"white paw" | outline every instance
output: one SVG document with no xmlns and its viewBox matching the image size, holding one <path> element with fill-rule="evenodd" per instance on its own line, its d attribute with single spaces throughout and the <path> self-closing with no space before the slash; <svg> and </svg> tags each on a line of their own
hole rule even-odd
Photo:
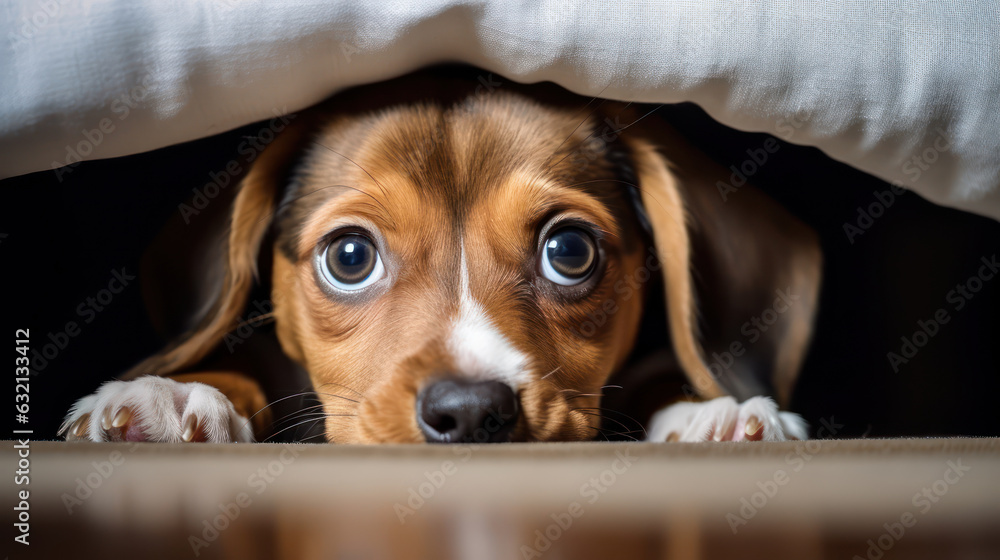
<svg viewBox="0 0 1000 560">
<path fill-rule="evenodd" d="M 791 439 L 808 440 L 808 426 L 798 414 L 779 411 L 775 402 L 767 397 L 753 397 L 742 403 L 737 403 L 733 397 L 721 397 L 707 402 L 682 402 L 667 407 L 653 415 L 648 429 L 647 441 L 679 441 L 688 442 L 713 441 L 783 441 Z"/>
<path fill-rule="evenodd" d="M 252 429 L 247 419 L 237 413 L 229 400 L 214 387 L 196 382 L 183 383 L 164 377 L 147 376 L 131 381 L 113 381 L 105 383 L 94 393 L 77 401 L 71 409 L 59 431 L 67 440 L 176 442 L 195 441 L 222 442 L 249 442 L 253 440 Z"/>
</svg>

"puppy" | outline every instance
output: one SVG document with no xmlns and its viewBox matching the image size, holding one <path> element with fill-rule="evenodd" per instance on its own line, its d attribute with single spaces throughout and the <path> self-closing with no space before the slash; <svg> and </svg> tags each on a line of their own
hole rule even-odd
<svg viewBox="0 0 1000 560">
<path fill-rule="evenodd" d="M 321 404 L 311 416 L 331 443 L 590 440 L 614 433 L 625 417 L 641 424 L 642 438 L 653 441 L 720 441 L 806 439 L 806 423 L 776 405 L 788 402 L 810 338 L 819 289 L 821 255 L 815 234 L 750 185 L 721 197 L 718 185 L 729 183 L 729 172 L 687 145 L 650 107 L 578 98 L 551 84 L 527 86 L 505 82 L 487 92 L 470 70 L 438 69 L 346 92 L 300 115 L 257 157 L 233 201 L 224 251 L 198 266 L 205 305 L 197 321 L 169 347 L 73 405 L 62 428 L 68 440 L 245 442 L 269 433 L 271 415 L 262 386 L 288 373 L 281 368 L 253 375 L 211 365 L 212 354 L 243 324 L 253 289 L 266 290 L 280 352 L 307 373 Z"/>
</svg>

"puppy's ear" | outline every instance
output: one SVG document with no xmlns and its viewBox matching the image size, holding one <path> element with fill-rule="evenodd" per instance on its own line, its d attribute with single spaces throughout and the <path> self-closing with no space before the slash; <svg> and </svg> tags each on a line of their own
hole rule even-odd
<svg viewBox="0 0 1000 560">
<path fill-rule="evenodd" d="M 662 266 L 665 287 L 668 325 L 674 350 L 678 361 L 699 394 L 706 398 L 714 398 L 725 394 L 708 369 L 704 361 L 696 325 L 696 304 L 690 269 L 690 241 L 688 235 L 686 212 L 675 176 L 671 173 L 662 157 L 652 145 L 644 141 L 634 141 L 631 147 L 642 203 L 652 231 L 653 241 Z"/>
<path fill-rule="evenodd" d="M 181 336 L 170 346 L 133 367 L 121 378 L 131 379 L 141 375 L 163 375 L 181 371 L 194 365 L 204 358 L 231 332 L 237 327 L 252 289 L 259 280 L 258 259 L 271 225 L 282 188 L 289 172 L 311 131 L 305 126 L 296 126 L 307 119 L 303 117 L 280 134 L 260 154 L 238 188 L 238 192 L 233 203 L 223 249 L 214 253 L 221 255 L 220 272 L 209 269 L 194 272 L 207 284 L 202 289 L 214 289 L 214 294 L 208 298 L 209 304 L 194 328 Z M 200 239 L 199 243 L 213 243 L 216 239 Z"/>
<path fill-rule="evenodd" d="M 811 336 L 821 274 L 821 254 L 815 233 L 754 187 L 744 186 L 724 199 L 715 185 L 729 180 L 723 168 L 691 148 L 670 130 L 659 127 L 655 133 L 656 145 L 642 139 L 629 141 L 642 200 L 663 267 L 669 330 L 677 358 L 698 394 L 709 399 L 728 392 L 741 400 L 756 395 L 775 395 L 781 405 L 787 405 Z"/>
</svg>

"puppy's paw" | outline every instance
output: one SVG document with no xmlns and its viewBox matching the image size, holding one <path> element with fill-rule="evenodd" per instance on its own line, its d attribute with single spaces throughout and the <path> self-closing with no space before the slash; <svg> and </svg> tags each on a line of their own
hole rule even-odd
<svg viewBox="0 0 1000 560">
<path fill-rule="evenodd" d="M 683 402 L 672 405 L 653 415 L 648 431 L 648 441 L 681 441 L 688 442 L 711 441 L 783 441 L 791 439 L 808 439 L 808 429 L 804 420 L 797 414 L 779 411 L 775 402 L 767 397 L 753 397 L 742 403 L 737 403 L 733 397 L 721 397 L 710 401 L 697 403 Z"/>
<path fill-rule="evenodd" d="M 195 382 L 182 383 L 168 378 L 148 376 L 131 381 L 113 381 L 105 383 L 93 394 L 81 399 L 72 407 L 59 431 L 67 440 L 177 442 L 203 441 L 212 442 L 253 442 L 252 430 L 247 419 L 237 414 L 231 402 L 219 391 L 211 386 Z"/>
</svg>

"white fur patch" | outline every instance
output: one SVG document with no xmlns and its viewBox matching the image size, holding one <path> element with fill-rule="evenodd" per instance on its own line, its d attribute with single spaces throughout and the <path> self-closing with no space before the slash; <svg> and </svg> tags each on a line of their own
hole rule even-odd
<svg viewBox="0 0 1000 560">
<path fill-rule="evenodd" d="M 738 403 L 730 396 L 713 399 L 707 402 L 682 402 L 667 407 L 654 414 L 647 430 L 647 441 L 665 441 L 671 433 L 675 433 L 679 442 L 693 442 L 714 440 L 729 441 L 745 441 L 744 431 L 748 419 L 753 416 L 760 420 L 763 426 L 762 441 L 784 441 L 790 439 L 808 440 L 808 428 L 805 422 L 799 415 L 779 410 L 776 403 L 768 397 L 753 397 L 742 403 Z"/>
<path fill-rule="evenodd" d="M 130 407 L 135 413 L 135 419 L 145 436 L 145 441 L 164 442 L 182 442 L 183 420 L 192 415 L 197 416 L 208 442 L 253 442 L 252 430 L 247 419 L 237 413 L 232 404 L 221 392 L 211 386 L 195 382 L 182 383 L 168 378 L 152 376 L 145 376 L 132 381 L 111 381 L 104 384 L 93 394 L 78 400 L 70 410 L 59 432 L 66 432 L 67 439 L 73 437 L 67 430 L 84 414 L 91 414 L 83 438 L 97 442 L 110 440 L 102 427 L 101 418 L 106 414 L 113 415 L 124 406 Z"/>
<path fill-rule="evenodd" d="M 468 377 L 505 382 L 516 391 L 520 385 L 526 383 L 530 380 L 527 357 L 515 348 L 491 321 L 480 304 L 472 297 L 469 286 L 469 277 L 465 253 L 463 244 L 461 255 L 461 295 L 459 313 L 448 340 L 449 349 L 454 359 L 459 373 Z"/>
</svg>

